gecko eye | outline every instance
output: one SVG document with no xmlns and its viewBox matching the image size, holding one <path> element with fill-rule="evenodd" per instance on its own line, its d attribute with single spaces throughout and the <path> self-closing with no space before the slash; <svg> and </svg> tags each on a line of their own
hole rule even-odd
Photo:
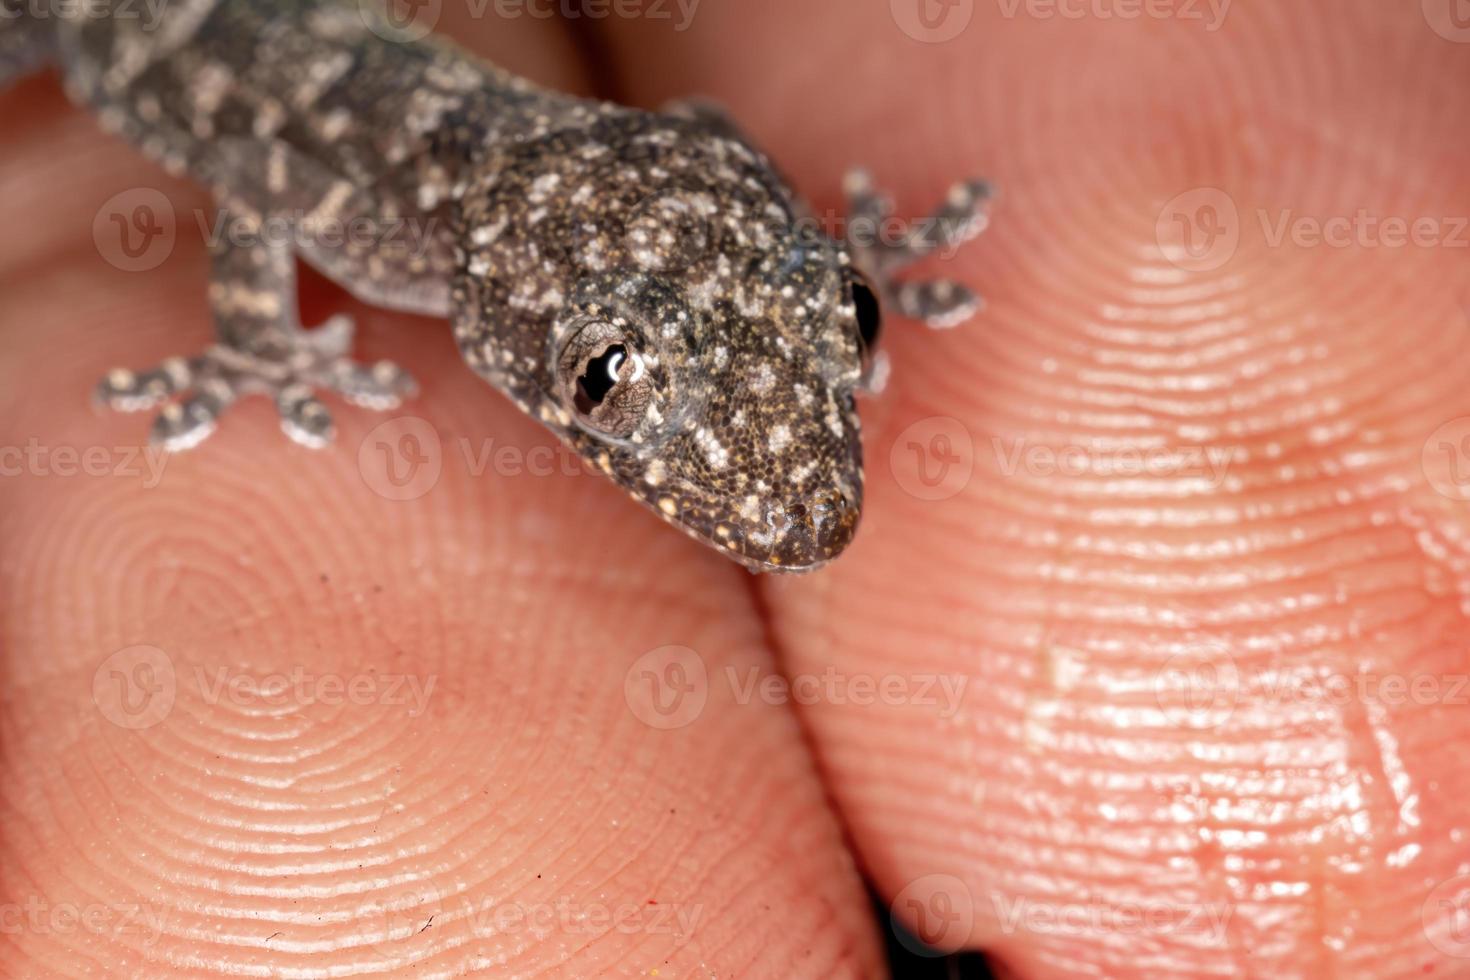
<svg viewBox="0 0 1470 980">
<path fill-rule="evenodd" d="M 876 294 L 860 274 L 851 272 L 850 284 L 858 327 L 865 351 L 872 351 L 876 346 L 881 333 L 882 314 L 881 307 Z"/>
<path fill-rule="evenodd" d="M 563 402 L 586 427 L 616 438 L 627 438 L 635 432 L 644 419 L 653 394 L 653 384 L 646 361 L 616 326 L 596 320 L 586 325 L 564 345 L 557 364 L 557 382 Z"/>
</svg>

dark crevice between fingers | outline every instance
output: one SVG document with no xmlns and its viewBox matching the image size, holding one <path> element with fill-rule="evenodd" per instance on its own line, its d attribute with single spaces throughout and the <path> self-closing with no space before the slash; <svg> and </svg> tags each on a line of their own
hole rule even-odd
<svg viewBox="0 0 1470 980">
<path fill-rule="evenodd" d="M 627 94 L 615 65 L 612 45 L 600 21 L 586 15 L 585 0 L 564 0 L 565 6 L 582 11 L 582 16 L 570 17 L 562 12 L 561 21 L 582 63 L 583 74 L 590 80 L 593 93 L 599 98 L 628 105 Z"/>
</svg>

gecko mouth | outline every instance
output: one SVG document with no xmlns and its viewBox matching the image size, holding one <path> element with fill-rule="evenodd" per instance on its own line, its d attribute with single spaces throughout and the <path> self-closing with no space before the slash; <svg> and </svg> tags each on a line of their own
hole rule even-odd
<svg viewBox="0 0 1470 980">
<path fill-rule="evenodd" d="M 845 497 L 836 490 L 816 498 L 789 505 L 774 504 L 770 507 L 762 526 L 747 531 L 747 540 L 756 546 L 754 552 L 747 552 L 747 557 L 757 559 L 766 571 L 804 571 L 816 569 L 840 555 L 853 540 L 861 515 L 861 501 Z"/>
<path fill-rule="evenodd" d="M 754 571 L 765 572 L 803 572 L 817 569 L 839 556 L 853 540 L 861 517 L 861 497 L 832 490 L 802 500 L 789 502 L 769 501 L 752 513 L 748 507 L 740 520 L 726 520 L 706 524 L 685 513 L 684 525 L 691 534 L 705 540 Z"/>
</svg>

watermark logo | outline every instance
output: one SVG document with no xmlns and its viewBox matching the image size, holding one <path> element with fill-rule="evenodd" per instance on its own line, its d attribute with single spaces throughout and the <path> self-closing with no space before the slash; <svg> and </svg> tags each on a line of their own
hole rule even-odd
<svg viewBox="0 0 1470 980">
<path fill-rule="evenodd" d="M 443 236 L 439 220 L 435 217 L 352 215 L 345 217 L 318 214 L 309 210 L 279 211 L 264 216 L 221 209 L 212 213 L 196 209 L 192 215 L 201 238 L 213 251 L 224 245 L 240 248 L 266 247 L 272 250 L 290 250 L 300 254 L 316 251 L 352 251 L 378 254 L 399 261 L 424 258 Z"/>
<path fill-rule="evenodd" d="M 1378 213 L 1360 207 L 1355 213 L 1322 216 L 1301 214 L 1292 209 L 1270 210 L 1258 208 L 1257 217 L 1266 246 L 1275 249 L 1288 243 L 1297 248 L 1396 250 L 1410 247 L 1424 249 L 1470 249 L 1470 219 L 1464 216 L 1396 215 Z"/>
<path fill-rule="evenodd" d="M 372 491 L 388 500 L 406 501 L 420 498 L 432 490 L 439 480 L 443 470 L 443 454 L 442 443 L 435 427 L 423 418 L 404 416 L 388 420 L 370 431 L 359 446 L 358 467 L 363 480 Z"/>
<path fill-rule="evenodd" d="M 430 34 L 437 25 L 442 14 L 442 0 L 359 0 L 359 11 L 363 22 L 371 31 L 384 39 L 392 42 L 409 43 L 421 40 Z"/>
<path fill-rule="evenodd" d="M 1422 0 L 1422 8 L 1425 19 L 1435 33 L 1447 40 L 1458 43 L 1470 43 L 1470 0 Z"/>
<path fill-rule="evenodd" d="M 890 0 L 890 8 L 894 21 L 905 34 L 916 41 L 933 44 L 944 43 L 957 37 L 971 24 L 975 11 L 975 0 Z"/>
<path fill-rule="evenodd" d="M 440 891 L 430 879 L 399 883 L 372 891 L 360 914 L 362 932 L 371 937 L 369 945 L 383 956 L 396 958 L 406 955 L 414 939 L 431 929 L 435 919 L 444 914 L 444 902 Z"/>
<path fill-rule="evenodd" d="M 625 675 L 625 698 L 636 717 L 659 730 L 683 727 L 696 719 L 706 706 L 712 689 L 721 683 L 736 705 L 872 707 L 917 707 L 945 720 L 957 716 L 970 679 L 967 675 L 929 672 L 889 673 L 844 672 L 830 665 L 821 671 L 784 674 L 758 664 L 742 666 L 728 664 L 712 675 L 702 657 L 685 646 L 664 646 L 641 656 Z"/>
<path fill-rule="evenodd" d="M 991 896 L 1001 931 L 1007 934 L 1049 935 L 1083 937 L 1112 934 L 1138 936 L 1198 936 L 1211 945 L 1222 942 L 1234 910 L 1233 905 L 1161 902 L 1117 902 L 1095 901 L 1059 903 L 1019 897 L 1012 898 L 996 893 Z"/>
<path fill-rule="evenodd" d="M 162 649 L 148 645 L 136 645 L 117 651 L 105 659 L 94 672 L 92 688 L 93 700 L 102 716 L 122 729 L 139 730 L 154 726 L 166 718 L 174 705 L 177 693 L 177 677 L 172 660 Z"/>
<path fill-rule="evenodd" d="M 1002 16 L 1010 20 L 1022 15 L 1035 20 L 1076 20 L 1089 19 L 1103 21 L 1171 20 L 1186 22 L 1203 21 L 1205 31 L 1212 33 L 1222 28 L 1233 0 L 997 0 Z"/>
<path fill-rule="evenodd" d="M 912 496 L 924 501 L 940 501 L 954 497 L 966 488 L 973 474 L 975 458 L 973 440 L 968 429 L 959 421 L 950 417 L 931 417 L 915 422 L 902 431 L 892 445 L 889 456 L 890 468 L 897 483 Z"/>
<path fill-rule="evenodd" d="M 1169 723 L 1177 727 L 1199 730 L 1217 727 L 1229 720 L 1241 699 L 1241 675 L 1234 659 L 1226 650 L 1207 643 L 1195 649 L 1174 654 L 1154 676 L 1154 692 L 1156 700 Z"/>
<path fill-rule="evenodd" d="M 1425 936 L 1436 949 L 1447 956 L 1470 960 L 1470 873 L 1443 881 L 1431 891 L 1421 907 L 1421 921 Z"/>
<path fill-rule="evenodd" d="M 704 911 L 703 905 L 657 902 L 611 904 L 579 901 L 563 894 L 547 902 L 490 902 L 470 906 L 465 917 L 470 934 L 478 938 L 527 935 L 542 943 L 553 937 L 613 935 L 650 935 L 671 937 L 674 947 L 682 947 L 692 940 Z"/>
<path fill-rule="evenodd" d="M 0 4 L 0 22 L 25 16 L 29 20 L 55 19 L 64 20 L 96 20 L 104 17 L 123 23 L 137 22 L 138 31 L 149 33 L 157 29 L 171 0 L 3 0 Z"/>
<path fill-rule="evenodd" d="M 414 717 L 424 714 L 438 679 L 436 674 L 423 675 L 361 671 L 350 674 L 309 671 L 299 664 L 285 671 L 260 674 L 223 666 L 208 670 L 196 666 L 192 679 L 204 702 L 210 704 L 230 703 L 245 706 L 325 705 L 330 706 L 405 706 Z"/>
<path fill-rule="evenodd" d="M 478 21 L 492 14 L 501 20 L 516 20 L 525 17 L 541 20 L 559 19 L 566 21 L 620 19 L 672 22 L 675 33 L 689 30 L 702 0 L 466 0 L 465 7 L 469 19 Z M 436 27 L 442 15 L 442 0 L 359 0 L 359 9 L 364 23 L 375 33 L 389 41 L 407 43 L 420 41 Z"/>
<path fill-rule="evenodd" d="M 368 706 L 404 707 L 412 717 L 424 714 L 439 678 L 435 675 L 403 674 L 364 670 L 347 673 L 311 670 L 301 665 L 265 674 L 229 665 L 207 668 L 198 664 L 186 671 L 178 670 L 169 654 L 152 645 L 139 645 L 120 650 L 105 659 L 93 674 L 92 694 L 99 711 L 106 719 L 124 729 L 144 729 L 160 723 L 171 712 L 182 686 L 207 705 L 231 704 L 249 708 L 312 705 L 363 707 Z"/>
<path fill-rule="evenodd" d="M 1156 241 L 1165 259 L 1176 267 L 1193 272 L 1206 272 L 1219 269 L 1233 258 L 1239 245 L 1241 234 L 1241 224 L 1238 210 L 1231 196 L 1216 188 L 1204 187 L 1191 190 L 1172 198 L 1160 212 L 1156 222 Z"/>
<path fill-rule="evenodd" d="M 707 216 L 717 211 L 716 204 L 706 196 L 677 193 L 663 193 L 646 198 L 635 206 L 625 224 L 623 237 L 625 248 L 642 267 L 659 271 L 675 271 L 691 267 L 708 254 L 712 239 Z"/>
<path fill-rule="evenodd" d="M 636 660 L 625 675 L 624 690 L 625 699 L 635 717 L 654 729 L 669 730 L 685 727 L 697 720 L 705 708 L 709 694 L 707 667 L 702 657 L 689 647 L 669 645 L 647 652 Z"/>
<path fill-rule="evenodd" d="M 161 447 L 48 445 L 31 436 L 24 446 L 0 446 L 0 477 L 72 478 L 80 475 L 90 477 L 113 476 L 140 480 L 143 489 L 153 489 L 160 484 L 171 454 Z"/>
<path fill-rule="evenodd" d="M 756 701 L 773 705 L 883 706 L 888 707 L 914 706 L 935 709 L 936 716 L 947 721 L 957 714 L 970 678 L 966 675 L 922 672 L 913 674 L 893 673 L 884 674 L 848 673 L 829 666 L 819 673 L 803 672 L 788 676 L 752 666 L 742 670 L 728 665 L 722 672 L 737 704 L 746 705 Z"/>
<path fill-rule="evenodd" d="M 47 936 L 79 935 L 110 937 L 141 937 L 142 946 L 151 947 L 158 941 L 166 924 L 167 914 L 163 908 L 137 903 L 99 903 L 51 902 L 38 895 L 29 895 L 24 900 L 0 903 L 0 935 L 29 934 Z"/>
<path fill-rule="evenodd" d="M 794 215 L 779 210 L 763 212 L 742 225 L 745 235 L 760 245 L 791 239 L 817 254 L 832 240 L 841 241 L 854 249 L 912 249 L 948 261 L 989 224 L 989 214 L 983 209 L 976 213 L 940 213 L 918 218 L 891 214 L 854 216 L 838 210 L 812 211 Z M 642 267 L 658 270 L 687 269 L 702 261 L 719 257 L 713 223 L 719 208 L 707 192 L 667 190 L 648 196 L 631 207 L 617 232 L 628 251 Z M 602 230 L 592 225 L 573 230 L 571 249 L 580 261 L 595 262 L 601 259 Z M 556 175 L 544 175 L 531 185 L 528 201 L 539 205 L 561 182 Z"/>
<path fill-rule="evenodd" d="M 1318 664 L 1280 665 L 1243 669 L 1223 647 L 1208 643 L 1171 657 L 1153 676 L 1154 695 L 1167 721 L 1178 727 L 1199 730 L 1217 727 L 1227 722 L 1241 703 L 1272 707 L 1328 708 L 1340 711 L 1351 706 L 1416 707 L 1470 707 L 1470 673 L 1377 671 L 1365 669 L 1342 671 Z M 1434 650 L 1433 656 L 1463 661 L 1464 648 Z"/>
<path fill-rule="evenodd" d="M 935 957 L 954 952 L 969 943 L 975 924 L 975 905 L 973 897 L 963 881 L 952 875 L 932 874 L 915 879 L 899 892 L 890 906 L 890 923 L 901 944 L 918 956 Z"/>
<path fill-rule="evenodd" d="M 1069 477 L 1148 479 L 1185 478 L 1215 490 L 1223 486 L 1237 451 L 1221 446 L 1203 446 L 1097 447 L 1073 444 L 1058 446 L 1031 444 L 1024 438 L 1008 441 L 996 436 L 991 442 L 999 472 L 1007 478 L 1023 473 L 1036 478 Z"/>
<path fill-rule="evenodd" d="M 156 269 L 172 254 L 177 238 L 177 222 L 172 204 L 164 194 L 154 188 L 133 188 L 121 192 L 108 199 L 99 209 L 94 218 L 92 229 L 94 244 L 100 256 L 111 265 L 124 272 L 141 272 Z"/>
<path fill-rule="evenodd" d="M 1459 501 L 1470 501 L 1470 417 L 1461 417 L 1445 423 L 1435 430 L 1423 446 L 1421 463 L 1426 479 L 1437 492 L 1449 499 Z"/>
<path fill-rule="evenodd" d="M 1214 271 L 1229 262 L 1237 252 L 1244 233 L 1249 232 L 1267 248 L 1386 250 L 1419 249 L 1470 250 L 1470 215 L 1387 214 L 1360 207 L 1351 213 L 1307 214 L 1292 208 L 1257 208 L 1244 217 L 1233 199 L 1218 188 L 1197 188 L 1173 198 L 1160 213 L 1156 225 L 1156 240 L 1166 260 L 1182 269 L 1197 272 Z"/>
</svg>

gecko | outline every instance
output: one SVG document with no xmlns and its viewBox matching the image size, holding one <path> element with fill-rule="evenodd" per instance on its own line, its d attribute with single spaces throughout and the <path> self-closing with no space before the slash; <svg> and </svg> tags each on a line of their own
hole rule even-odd
<svg viewBox="0 0 1470 980">
<path fill-rule="evenodd" d="M 214 342 L 198 355 L 174 357 L 148 369 L 115 368 L 96 387 L 100 402 L 122 411 L 159 409 L 149 438 L 172 451 L 200 444 L 232 404 L 250 394 L 274 399 L 285 434 L 307 447 L 327 445 L 335 429 L 322 392 L 373 410 L 392 411 L 417 393 L 411 375 L 392 362 L 362 363 L 352 358 L 353 321 L 340 313 L 308 329 L 298 318 L 296 262 L 304 262 L 365 303 L 447 320 L 468 367 L 655 514 L 755 572 L 810 571 L 836 558 L 854 538 L 864 500 L 858 395 L 879 388 L 887 363 L 877 344 L 885 312 L 943 327 L 967 320 L 980 305 L 973 291 L 954 281 L 901 281 L 896 272 L 976 235 L 986 225 L 991 187 L 978 179 L 957 182 L 931 218 L 898 235 L 876 234 L 893 215 L 893 202 L 863 170 L 849 173 L 847 235 L 828 234 L 764 151 L 716 104 L 692 98 L 651 111 L 551 91 L 496 67 L 368 0 L 170 0 L 155 17 L 139 17 L 137 0 L 0 0 L 0 83 L 48 66 L 57 69 L 68 97 L 164 168 L 208 186 L 224 233 L 208 243 Z"/>
</svg>

